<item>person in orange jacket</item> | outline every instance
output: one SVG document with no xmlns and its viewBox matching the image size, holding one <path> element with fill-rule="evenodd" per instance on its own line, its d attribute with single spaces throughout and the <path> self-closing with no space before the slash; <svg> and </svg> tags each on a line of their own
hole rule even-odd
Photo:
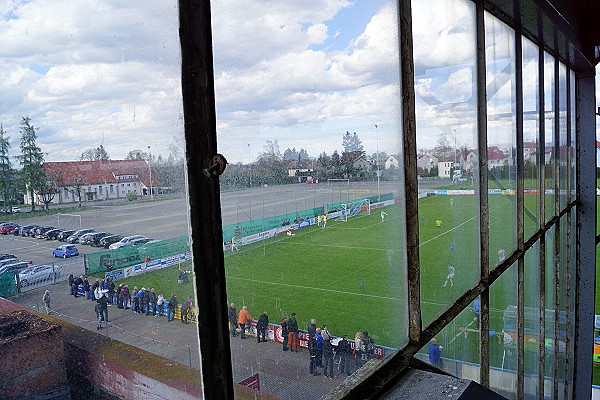
<svg viewBox="0 0 600 400">
<path fill-rule="evenodd" d="M 243 307 L 239 314 L 238 319 L 238 323 L 240 327 L 241 331 L 241 336 L 240 334 L 241 339 L 245 339 L 246 337 L 246 329 L 247 325 L 249 327 L 251 323 L 252 319 L 248 311 L 246 306 L 243 306 Z"/>
</svg>

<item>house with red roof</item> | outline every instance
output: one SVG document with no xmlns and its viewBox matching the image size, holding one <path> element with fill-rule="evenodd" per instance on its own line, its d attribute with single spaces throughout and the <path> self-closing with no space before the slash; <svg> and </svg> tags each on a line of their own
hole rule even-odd
<svg viewBox="0 0 600 400">
<path fill-rule="evenodd" d="M 145 196 L 150 195 L 150 187 L 155 194 L 158 183 L 155 178 L 151 176 L 149 165 L 145 160 L 97 160 L 93 161 L 47 162 L 43 164 L 47 180 L 57 189 L 52 204 L 59 204 L 98 201 L 116 199 L 124 199 L 132 192 L 139 196 Z M 36 204 L 43 204 L 40 196 L 36 194 Z M 31 204 L 27 194 L 26 194 L 25 202 Z"/>
</svg>

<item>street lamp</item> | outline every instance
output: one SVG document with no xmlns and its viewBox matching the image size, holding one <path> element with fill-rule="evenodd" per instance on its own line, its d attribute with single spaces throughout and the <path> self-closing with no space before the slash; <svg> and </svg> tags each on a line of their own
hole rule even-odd
<svg viewBox="0 0 600 400">
<path fill-rule="evenodd" d="M 376 156 L 377 176 L 377 187 L 378 197 L 378 201 L 381 201 L 380 196 L 380 178 L 379 159 L 378 142 L 378 138 L 377 129 L 378 125 L 374 123 L 374 125 L 376 129 Z"/>
<path fill-rule="evenodd" d="M 248 157 L 249 161 L 248 165 L 249 171 L 249 187 L 251 187 L 251 163 L 250 148 L 250 144 L 248 144 Z"/>
<path fill-rule="evenodd" d="M 150 148 L 152 146 L 147 146 L 148 152 L 148 165 L 150 181 L 150 194 L 151 200 L 153 200 L 152 179 L 151 163 Z"/>
</svg>

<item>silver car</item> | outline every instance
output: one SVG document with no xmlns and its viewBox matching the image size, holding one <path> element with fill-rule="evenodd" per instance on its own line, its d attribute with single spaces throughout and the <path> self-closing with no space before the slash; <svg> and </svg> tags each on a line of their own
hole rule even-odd
<svg viewBox="0 0 600 400">
<path fill-rule="evenodd" d="M 61 269 L 57 266 L 47 265 L 39 265 L 23 269 L 19 273 L 19 282 L 22 287 L 35 284 L 42 282 L 53 281 L 59 277 L 61 273 Z"/>
</svg>

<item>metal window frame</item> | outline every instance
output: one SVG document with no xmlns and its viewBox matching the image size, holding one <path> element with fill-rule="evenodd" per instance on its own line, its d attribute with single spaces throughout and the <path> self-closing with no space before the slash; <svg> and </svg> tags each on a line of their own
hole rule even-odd
<svg viewBox="0 0 600 400">
<path fill-rule="evenodd" d="M 517 201 L 518 247 L 503 262 L 490 272 L 489 265 L 489 239 L 487 189 L 487 119 L 485 81 L 485 36 L 484 13 L 490 5 L 484 0 L 475 0 L 477 39 L 477 94 L 478 148 L 480 152 L 479 188 L 480 224 L 480 282 L 466 292 L 443 313 L 426 327 L 421 326 L 417 180 L 416 175 L 416 125 L 411 5 L 410 0 L 398 0 L 401 61 L 401 77 L 406 213 L 409 342 L 405 347 L 384 361 L 379 369 L 373 372 L 346 393 L 345 398 L 373 398 L 382 394 L 413 361 L 412 356 L 477 297 L 481 296 L 481 359 L 480 382 L 489 387 L 489 289 L 514 263 L 518 262 L 518 313 L 520 318 L 518 333 L 518 394 L 524 394 L 523 370 L 524 254 L 539 242 L 540 248 L 540 336 L 545 334 L 545 235 L 554 226 L 559 233 L 561 217 L 570 222 L 572 209 L 577 211 L 577 255 L 575 277 L 575 326 L 593 325 L 593 311 L 586 306 L 593 303 L 594 284 L 595 250 L 595 171 L 586 171 L 585 165 L 595 161 L 594 142 L 595 117 L 593 68 L 585 65 L 573 69 L 576 73 L 577 101 L 576 156 L 577 196 L 561 210 L 558 195 L 555 201 L 555 215 L 546 223 L 544 208 L 545 151 L 544 84 L 544 32 L 542 10 L 536 9 L 539 26 L 538 38 L 532 41 L 538 46 L 540 152 L 538 156 L 539 202 L 539 230 L 525 242 L 523 234 L 523 179 L 522 62 L 516 62 L 517 74 L 517 158 L 518 190 Z M 199 308 L 199 336 L 203 398 L 233 398 L 233 378 L 226 317 L 223 310 L 227 308 L 219 192 L 216 133 L 216 121 L 210 4 L 210 0 L 179 0 L 182 82 L 189 208 L 196 291 Z M 589 398 L 591 375 L 590 365 L 593 330 L 575 329 L 572 390 L 574 398 Z M 507 23 L 515 30 L 516 59 L 522 61 L 520 20 Z M 540 347 L 539 392 L 544 395 L 544 348 L 542 340 Z M 559 133 L 558 109 L 555 105 L 555 134 Z M 522 6 L 520 1 L 514 1 L 516 12 Z M 556 240 L 554 249 L 558 259 L 560 252 Z M 555 55 L 555 72 L 560 57 Z M 552 394 L 559 395 L 556 385 Z M 555 310 L 561 305 L 556 299 Z M 570 224 L 566 235 L 570 239 Z M 553 374 L 556 381 L 556 366 Z"/>
</svg>

